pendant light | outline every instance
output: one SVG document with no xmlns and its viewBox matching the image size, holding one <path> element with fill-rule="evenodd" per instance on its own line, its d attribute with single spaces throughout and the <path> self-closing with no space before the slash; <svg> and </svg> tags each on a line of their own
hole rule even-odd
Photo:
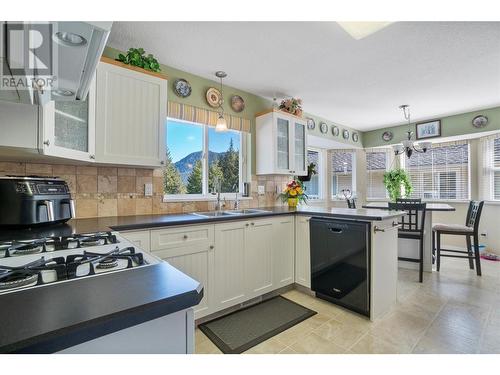
<svg viewBox="0 0 500 375">
<path fill-rule="evenodd" d="M 395 155 L 405 154 L 409 158 L 411 157 L 414 151 L 420 153 L 425 153 L 431 146 L 431 142 L 414 143 L 412 139 L 413 133 L 411 129 L 411 125 L 410 112 L 409 105 L 402 105 L 398 107 L 403 111 L 403 112 L 405 118 L 408 122 L 407 139 L 402 141 L 402 144 L 398 144 L 393 146 L 393 148 Z"/>
<path fill-rule="evenodd" d="M 224 104 L 223 93 L 223 87 L 222 82 L 223 78 L 227 77 L 227 74 L 223 71 L 218 71 L 215 73 L 216 77 L 220 79 L 220 91 L 221 97 L 219 103 L 219 111 L 216 126 L 215 128 L 216 132 L 223 132 L 228 130 L 227 125 L 227 123 L 224 117 L 223 102 Z"/>
</svg>

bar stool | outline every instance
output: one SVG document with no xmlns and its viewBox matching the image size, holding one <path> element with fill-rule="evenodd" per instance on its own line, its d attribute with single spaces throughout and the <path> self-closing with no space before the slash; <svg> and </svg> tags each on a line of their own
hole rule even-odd
<svg viewBox="0 0 500 375">
<path fill-rule="evenodd" d="M 405 211 L 407 214 L 401 217 L 401 221 L 399 222 L 400 228 L 398 231 L 398 238 L 407 239 L 414 239 L 419 241 L 419 257 L 417 258 L 398 257 L 399 260 L 416 263 L 419 263 L 419 282 L 423 283 L 423 272 L 424 250 L 424 234 L 426 211 L 426 203 L 417 203 L 413 202 L 407 203 L 393 203 L 389 202 L 389 210 L 396 210 Z"/>
<path fill-rule="evenodd" d="M 484 201 L 470 201 L 465 225 L 451 224 L 437 224 L 433 225 L 433 248 L 436 252 L 436 266 L 438 273 L 440 270 L 440 257 L 446 257 L 463 258 L 469 260 L 469 265 L 470 269 L 474 269 L 474 259 L 476 263 L 476 272 L 478 276 L 481 276 L 481 269 L 479 249 L 479 224 Z M 467 248 L 467 251 L 455 250 L 441 248 L 441 234 L 450 235 L 458 235 L 465 236 Z M 462 255 L 446 254 L 447 252 L 451 253 L 468 254 L 466 255 Z M 474 240 L 474 250 L 472 249 L 471 238 Z M 445 254 L 441 254 L 441 252 L 445 252 Z"/>
<path fill-rule="evenodd" d="M 356 207 L 355 199 L 353 198 L 347 198 L 346 200 L 348 207 L 348 208 L 352 208 L 355 209 Z"/>
</svg>

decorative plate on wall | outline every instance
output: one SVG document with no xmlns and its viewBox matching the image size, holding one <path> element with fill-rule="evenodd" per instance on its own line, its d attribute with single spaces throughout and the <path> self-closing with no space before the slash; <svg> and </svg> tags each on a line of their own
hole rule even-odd
<svg viewBox="0 0 500 375">
<path fill-rule="evenodd" d="M 183 79 L 176 79 L 174 82 L 174 92 L 180 97 L 184 98 L 189 97 L 192 91 L 192 90 L 191 86 L 187 80 Z"/>
<path fill-rule="evenodd" d="M 338 136 L 339 136 L 340 131 L 338 127 L 336 126 L 332 126 L 331 131 L 332 135 L 337 137 Z"/>
<path fill-rule="evenodd" d="M 347 140 L 349 139 L 350 134 L 348 130 L 346 129 L 344 129 L 342 133 L 344 139 Z"/>
<path fill-rule="evenodd" d="M 353 133 L 352 135 L 352 139 L 354 142 L 358 142 L 359 138 L 358 133 Z"/>
<path fill-rule="evenodd" d="M 387 142 L 392 140 L 393 136 L 393 133 L 390 131 L 385 131 L 382 135 L 382 139 Z"/>
<path fill-rule="evenodd" d="M 327 133 L 328 129 L 328 125 L 326 123 L 322 122 L 321 122 L 319 126 L 320 132 L 324 134 Z"/>
<path fill-rule="evenodd" d="M 206 94 L 206 98 L 207 102 L 210 106 L 215 108 L 219 107 L 222 103 L 222 96 L 219 90 L 215 88 L 212 87 L 207 90 Z"/>
<path fill-rule="evenodd" d="M 238 95 L 233 95 L 231 98 L 231 107 L 233 110 L 234 111 L 238 113 L 243 111 L 245 108 L 245 103 L 242 97 Z"/>
<path fill-rule="evenodd" d="M 314 119 L 310 118 L 307 118 L 307 128 L 311 130 L 313 130 L 315 127 L 315 123 Z"/>
<path fill-rule="evenodd" d="M 472 125 L 476 128 L 482 128 L 486 126 L 488 122 L 488 117 L 487 117 L 483 115 L 479 115 L 475 117 L 474 117 L 472 121 Z"/>
</svg>

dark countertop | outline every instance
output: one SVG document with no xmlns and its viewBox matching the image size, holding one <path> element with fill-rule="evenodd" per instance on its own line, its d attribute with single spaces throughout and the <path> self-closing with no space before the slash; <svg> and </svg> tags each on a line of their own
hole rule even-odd
<svg viewBox="0 0 500 375">
<path fill-rule="evenodd" d="M 442 203 L 427 203 L 426 206 L 426 210 L 429 211 L 455 211 L 456 209 L 452 206 L 448 204 Z M 388 208 L 388 202 L 371 202 L 364 205 L 363 204 L 363 208 L 372 209 L 382 209 L 387 210 Z"/>
<path fill-rule="evenodd" d="M 199 303 L 203 295 L 203 291 L 199 283 L 185 275 L 164 261 L 160 263 L 135 269 L 134 271 L 123 271 L 105 274 L 98 277 L 89 277 L 0 295 L 0 353 L 50 353 L 172 313 L 188 308 Z"/>
<path fill-rule="evenodd" d="M 70 234 L 112 230 L 119 231 L 138 230 L 142 229 L 194 224 L 214 223 L 235 220 L 242 220 L 253 218 L 295 214 L 310 216 L 319 216 L 350 220 L 365 221 L 380 221 L 401 216 L 405 213 L 380 209 L 365 209 L 331 208 L 319 206 L 301 206 L 295 209 L 290 209 L 284 205 L 277 207 L 258 208 L 269 212 L 258 213 L 247 215 L 241 215 L 214 217 L 204 217 L 192 214 L 171 214 L 126 216 L 80 219 L 73 219 L 64 224 L 27 229 L 0 229 L 0 241 L 29 239 L 56 236 L 69 236 Z"/>
</svg>

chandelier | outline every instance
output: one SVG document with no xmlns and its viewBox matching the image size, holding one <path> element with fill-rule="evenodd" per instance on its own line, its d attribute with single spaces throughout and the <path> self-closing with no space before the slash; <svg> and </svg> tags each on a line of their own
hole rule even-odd
<svg viewBox="0 0 500 375">
<path fill-rule="evenodd" d="M 416 143 L 412 140 L 413 132 L 411 128 L 410 112 L 409 105 L 402 105 L 398 107 L 402 110 L 405 118 L 408 122 L 407 139 L 402 141 L 402 144 L 393 145 L 393 148 L 395 155 L 399 155 L 404 154 L 409 158 L 411 157 L 414 151 L 420 153 L 425 153 L 431 146 L 431 142 L 426 142 Z"/>
</svg>

